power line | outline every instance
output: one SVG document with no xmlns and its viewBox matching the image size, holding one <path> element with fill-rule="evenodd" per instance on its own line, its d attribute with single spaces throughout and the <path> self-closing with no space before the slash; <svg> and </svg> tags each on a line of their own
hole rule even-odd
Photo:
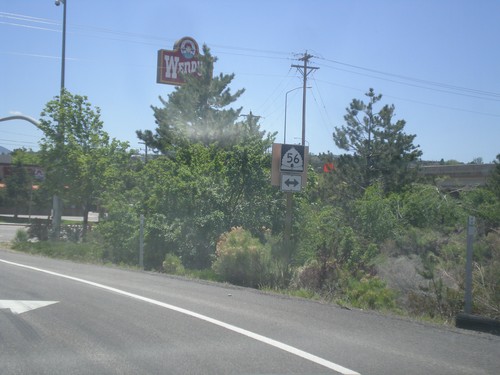
<svg viewBox="0 0 500 375">
<path fill-rule="evenodd" d="M 292 64 L 291 66 L 297 68 L 301 73 L 303 77 L 303 96 L 302 119 L 302 146 L 304 146 L 306 138 L 305 139 L 306 121 L 306 97 L 307 79 L 308 75 L 318 69 L 318 67 L 313 67 L 308 65 L 309 60 L 314 56 L 307 53 L 307 50 L 300 59 L 299 57 L 299 61 L 303 61 L 303 65 Z"/>
<path fill-rule="evenodd" d="M 320 110 L 320 116 L 325 127 L 329 132 L 333 130 L 332 121 L 329 114 L 322 96 L 318 86 L 317 84 L 313 86 L 316 88 L 321 103 L 318 103 L 318 100 L 317 100 L 313 90 L 312 89 L 312 94 L 314 99 Z M 315 78 L 311 79 L 315 82 L 316 82 Z M 330 126 L 327 125 L 330 124 Z M 325 118 L 326 115 L 326 120 Z"/>
<path fill-rule="evenodd" d="M 423 105 L 430 106 L 437 108 L 441 108 L 451 110 L 463 112 L 477 114 L 494 117 L 500 117 L 500 114 L 490 113 L 472 110 L 469 110 L 462 108 L 448 106 L 431 103 L 395 96 L 388 94 L 383 94 L 384 97 L 392 98 L 405 101 Z M 365 92 L 366 90 L 361 89 L 346 85 L 331 82 L 324 80 L 320 80 L 316 79 L 317 82 L 325 83 L 330 85 L 360 92 Z"/>
<path fill-rule="evenodd" d="M 322 60 L 331 62 L 339 65 L 346 66 L 357 69 L 386 76 L 402 79 L 408 81 L 441 88 L 443 89 L 438 89 L 389 79 L 375 76 L 353 71 L 334 67 L 324 64 L 323 66 L 351 73 L 370 77 L 406 85 L 435 91 L 476 98 L 496 101 L 500 101 L 500 93 L 469 88 L 433 81 L 416 78 L 398 74 L 391 73 L 341 62 L 323 58 Z M 458 91 L 457 92 L 449 91 L 450 90 Z"/>
<path fill-rule="evenodd" d="M 350 73 L 374 78 L 403 85 L 449 94 L 458 95 L 496 102 L 500 101 L 500 93 L 470 88 L 393 73 L 322 57 L 316 58 L 332 64 L 317 64 L 325 67 Z M 135 38 L 165 41 L 171 39 L 145 34 L 140 34 L 84 25 L 71 25 L 72 29 L 90 30 L 96 32 L 124 37 L 125 39 L 105 37 L 106 39 L 143 44 L 154 44 L 149 42 L 133 40 Z M 259 49 L 213 44 L 212 46 L 239 52 L 217 52 L 224 54 L 239 56 L 284 60 L 288 60 L 291 54 L 285 52 L 264 50 Z M 60 26 L 60 22 L 48 19 L 19 14 L 0 12 L 0 18 L 37 24 Z M 489 113 L 422 102 L 403 98 L 398 98 L 411 102 L 448 109 L 497 117 L 500 115 Z M 54 32 L 61 32 L 57 29 L 0 21 L 0 24 L 22 27 Z M 61 57 L 33 54 L 27 54 L 12 52 L 0 52 L 9 54 L 58 59 Z M 355 70 L 343 69 L 337 66 L 349 67 Z M 326 83 L 342 87 L 342 85 L 326 82 Z M 85 35 L 96 36 L 88 33 L 79 33 Z M 259 75 L 267 75 L 260 72 Z M 360 91 L 359 89 L 351 88 Z"/>
<path fill-rule="evenodd" d="M 486 100 L 496 101 L 500 101 L 500 93 L 489 91 L 476 89 L 434 81 L 393 73 L 322 57 L 317 57 L 317 59 L 337 65 L 343 66 L 370 73 L 381 75 L 382 77 L 340 68 L 325 64 L 318 64 L 329 68 L 347 72 L 353 74 L 361 75 L 409 86 L 450 94 L 463 96 Z M 175 39 L 171 39 L 148 34 L 141 34 L 117 30 L 101 27 L 74 24 L 69 27 L 75 29 L 85 30 L 125 37 L 125 39 L 113 38 L 107 37 L 107 39 L 150 45 L 154 44 L 149 42 L 133 40 L 132 39 L 142 39 L 175 42 Z M 290 53 L 281 51 L 273 51 L 254 48 L 237 47 L 210 43 L 211 47 L 240 52 L 230 52 L 218 51 L 218 53 L 239 56 L 284 60 L 291 60 Z M 60 22 L 48 19 L 13 13 L 0 12 L 0 17 L 24 22 L 58 26 L 58 29 L 53 29 L 0 21 L 0 24 L 5 24 L 13 26 L 24 27 L 55 32 L 60 32 Z M 87 33 L 78 33 L 89 36 L 95 36 Z M 383 78 L 385 77 L 391 77 L 396 79 Z M 394 79 L 404 80 L 399 81 Z M 422 86 L 426 85 L 431 87 Z"/>
<path fill-rule="evenodd" d="M 21 141 L 8 139 L 0 139 L 1 142 L 8 142 L 5 144 L 15 145 L 20 144 L 22 145 L 27 144 L 38 145 L 38 143 L 34 142 L 25 141 Z"/>
</svg>

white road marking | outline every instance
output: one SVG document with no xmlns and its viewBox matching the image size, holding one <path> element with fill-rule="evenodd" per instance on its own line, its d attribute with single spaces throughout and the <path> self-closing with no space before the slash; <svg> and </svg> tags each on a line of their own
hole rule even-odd
<svg viewBox="0 0 500 375">
<path fill-rule="evenodd" d="M 0 309 L 10 309 L 13 314 L 20 314 L 32 310 L 54 304 L 60 301 L 38 301 L 24 300 L 26 301 L 20 300 L 0 300 Z"/>
<path fill-rule="evenodd" d="M 36 271 L 89 285 L 125 296 L 187 315 L 224 328 L 269 345 L 312 362 L 337 372 L 343 375 L 360 375 L 359 373 L 322 358 L 294 347 L 267 337 L 253 332 L 209 317 L 186 309 L 149 298 L 98 283 L 83 279 L 35 267 L 0 259 L 1 262 L 15 266 Z"/>
</svg>

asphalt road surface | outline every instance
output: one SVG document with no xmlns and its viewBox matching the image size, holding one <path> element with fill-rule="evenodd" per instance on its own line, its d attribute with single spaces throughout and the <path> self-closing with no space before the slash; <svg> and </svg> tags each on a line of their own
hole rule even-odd
<svg viewBox="0 0 500 375">
<path fill-rule="evenodd" d="M 27 229 L 27 227 L 22 225 L 6 224 L 0 224 L 0 243 L 5 242 L 3 243 L 12 241 L 15 237 L 16 233 L 18 229 Z"/>
<path fill-rule="evenodd" d="M 357 310 L 349 310 L 316 302 L 264 293 L 255 290 L 183 279 L 157 274 L 60 261 L 0 249 L 0 374 L 282 374 L 402 374 L 407 375 L 438 374 L 491 374 L 500 374 L 500 336 L 431 325 Z"/>
</svg>

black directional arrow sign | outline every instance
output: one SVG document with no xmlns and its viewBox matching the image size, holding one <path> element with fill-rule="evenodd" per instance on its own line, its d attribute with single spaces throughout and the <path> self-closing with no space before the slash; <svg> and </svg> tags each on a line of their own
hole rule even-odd
<svg viewBox="0 0 500 375">
<path fill-rule="evenodd" d="M 286 192 L 300 192 L 301 190 L 302 180 L 302 176 L 299 174 L 281 174 L 281 191 Z"/>
</svg>

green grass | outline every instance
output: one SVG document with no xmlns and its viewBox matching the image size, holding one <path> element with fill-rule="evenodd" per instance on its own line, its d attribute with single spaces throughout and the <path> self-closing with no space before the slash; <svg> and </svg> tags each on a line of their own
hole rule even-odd
<svg viewBox="0 0 500 375">
<path fill-rule="evenodd" d="M 23 242 L 25 241 L 14 241 L 12 248 L 21 251 L 32 254 L 42 255 L 54 258 L 72 260 L 82 262 L 99 263 L 103 263 L 103 249 L 99 246 L 93 243 L 77 243 L 57 241 Z"/>
</svg>

